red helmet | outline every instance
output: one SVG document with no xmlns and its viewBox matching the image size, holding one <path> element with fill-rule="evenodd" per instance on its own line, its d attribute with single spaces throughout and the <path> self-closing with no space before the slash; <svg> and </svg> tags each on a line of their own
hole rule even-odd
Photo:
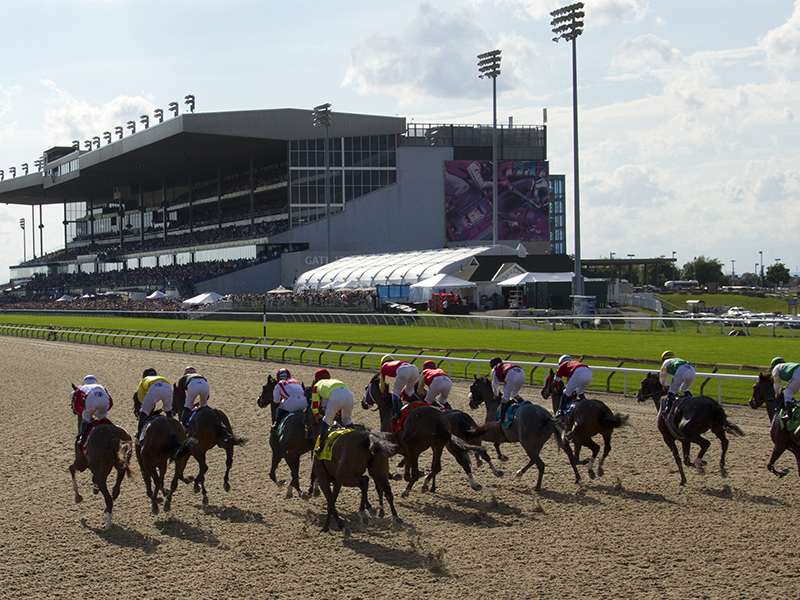
<svg viewBox="0 0 800 600">
<path fill-rule="evenodd" d="M 436 363 L 432 360 L 425 360 L 423 364 L 423 369 L 435 369 L 436 367 Z"/>
<path fill-rule="evenodd" d="M 325 379 L 329 379 L 332 377 L 331 376 L 327 369 L 321 368 L 316 371 L 314 375 L 314 379 L 315 381 L 319 381 Z"/>
<path fill-rule="evenodd" d="M 290 379 L 291 375 L 288 369 L 284 368 L 277 370 L 276 378 L 279 380 L 283 380 Z"/>
</svg>

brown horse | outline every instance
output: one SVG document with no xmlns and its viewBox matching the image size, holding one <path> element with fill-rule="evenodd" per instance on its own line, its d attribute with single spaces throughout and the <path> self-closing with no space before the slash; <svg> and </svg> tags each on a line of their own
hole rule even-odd
<svg viewBox="0 0 800 600">
<path fill-rule="evenodd" d="M 575 451 L 575 460 L 577 464 L 587 464 L 589 478 L 602 477 L 604 473 L 603 464 L 611 449 L 611 437 L 614 429 L 623 426 L 628 420 L 629 416 L 620 413 L 614 414 L 608 406 L 600 400 L 592 399 L 584 399 L 578 401 L 567 413 L 562 423 L 565 428 L 564 440 L 573 442 Z M 546 399 L 552 397 L 554 413 L 561 402 L 564 391 L 563 382 L 554 383 L 555 372 L 550 368 L 549 374 L 541 391 L 542 397 Z M 592 457 L 581 461 L 580 456 L 581 448 L 585 446 L 592 451 Z M 604 444 L 602 457 L 597 459 L 601 447 L 592 438 L 598 434 L 602 436 Z M 596 463 L 597 469 L 596 474 L 594 468 Z"/>
<path fill-rule="evenodd" d="M 758 381 L 753 385 L 753 394 L 749 402 L 751 408 L 756 409 L 765 403 L 771 423 L 770 432 L 774 447 L 766 468 L 780 478 L 790 473 L 789 468 L 778 471 L 774 468 L 774 464 L 781 455 L 787 450 L 794 454 L 798 468 L 798 475 L 800 475 L 800 437 L 798 430 L 792 431 L 788 430 L 780 418 L 780 411 L 783 399 L 775 394 L 773 377 L 769 374 L 765 375 L 760 373 Z"/>
<path fill-rule="evenodd" d="M 270 479 L 279 486 L 287 485 L 285 480 L 277 480 L 276 472 L 281 460 L 285 460 L 290 470 L 291 476 L 286 493 L 286 498 L 291 498 L 294 490 L 303 498 L 307 498 L 312 492 L 315 478 L 312 470 L 310 487 L 308 494 L 301 491 L 299 481 L 300 458 L 313 449 L 316 437 L 312 433 L 316 421 L 312 416 L 308 404 L 306 410 L 302 415 L 293 413 L 285 419 L 280 436 L 271 431 L 270 438 L 270 445 L 272 453 L 271 467 L 269 473 Z M 278 380 L 269 375 L 267 383 L 262 387 L 262 391 L 256 402 L 260 408 L 271 407 L 273 422 L 275 417 L 276 407 L 273 401 L 273 392 Z"/>
<path fill-rule="evenodd" d="M 159 514 L 158 502 L 159 489 L 164 496 L 164 510 L 169 513 L 173 493 L 177 488 L 179 480 L 183 479 L 183 473 L 193 445 L 197 443 L 197 438 L 188 438 L 182 425 L 178 420 L 162 414 L 158 409 L 151 414 L 142 431 L 141 437 L 136 446 L 136 454 L 145 484 L 147 495 L 151 499 L 152 515 Z M 175 469 L 169 492 L 164 487 L 164 483 L 168 462 L 175 462 Z M 134 393 L 134 414 L 138 417 L 142 405 Z"/>
<path fill-rule="evenodd" d="M 659 411 L 661 398 L 665 394 L 657 373 L 648 373 L 642 382 L 637 397 L 638 402 L 644 402 L 649 398 L 653 400 L 658 412 L 657 426 L 667 446 L 671 450 L 679 471 L 681 479 L 680 486 L 687 482 L 675 440 L 680 440 L 683 452 L 683 465 L 696 468 L 699 474 L 704 475 L 706 462 L 703 458 L 711 443 L 700 435 L 710 430 L 720 441 L 722 450 L 719 465 L 722 478 L 726 478 L 725 457 L 729 443 L 725 432 L 743 437 L 744 432 L 736 425 L 728 421 L 724 410 L 720 404 L 707 396 L 685 397 L 671 410 L 672 416 L 668 419 Z M 691 442 L 700 446 L 700 451 L 693 462 L 690 458 Z"/>
<path fill-rule="evenodd" d="M 361 492 L 359 514 L 362 525 L 367 526 L 371 524 L 370 516 L 377 514 L 368 501 L 368 490 L 369 478 L 363 473 L 368 472 L 375 484 L 379 497 L 382 517 L 383 496 L 385 496 L 390 508 L 394 525 L 403 525 L 403 521 L 397 514 L 389 481 L 389 469 L 388 458 L 396 454 L 397 448 L 391 441 L 391 435 L 364 429 L 357 429 L 341 435 L 333 446 L 331 460 L 323 460 L 315 456 L 313 460 L 313 469 L 327 502 L 326 520 L 322 531 L 327 532 L 333 517 L 347 538 L 351 535 L 350 528 L 345 526 L 335 507 L 336 501 L 342 487 L 358 487 Z"/>
<path fill-rule="evenodd" d="M 88 468 L 92 474 L 94 493 L 101 492 L 105 500 L 106 530 L 111 529 L 112 519 L 113 501 L 119 496 L 121 484 L 125 475 L 131 476 L 130 460 L 133 449 L 133 443 L 130 435 L 123 429 L 108 422 L 98 424 L 91 429 L 86 440 L 86 454 L 84 455 L 79 444 L 75 442 L 75 458 L 69 469 L 72 478 L 72 482 L 76 503 L 80 503 L 83 499 L 78 490 L 76 478 L 76 472 L 83 472 Z M 112 469 L 116 469 L 117 473 L 115 484 L 110 494 L 107 485 L 107 479 Z"/>
<path fill-rule="evenodd" d="M 191 454 L 197 461 L 199 465 L 198 475 L 194 479 L 194 492 L 202 491 L 202 505 L 208 505 L 208 498 L 205 483 L 205 475 L 208 469 L 206 461 L 206 452 L 218 445 L 226 454 L 226 467 L 223 488 L 226 492 L 230 492 L 229 474 L 232 467 L 234 447 L 243 445 L 247 440 L 236 436 L 232 433 L 230 421 L 224 412 L 218 409 L 207 407 L 193 411 L 186 430 L 187 437 L 197 440 L 191 447 Z"/>
<path fill-rule="evenodd" d="M 504 429 L 495 420 L 501 397 L 493 395 L 491 382 L 485 377 L 476 377 L 470 388 L 470 398 L 469 405 L 472 410 L 476 409 L 483 403 L 486 407 L 486 424 L 491 426 L 482 437 L 484 441 L 494 443 L 499 453 L 499 444 L 510 442 L 519 442 L 529 457 L 529 462 L 522 468 L 516 472 L 515 476 L 520 477 L 532 466 L 537 465 L 538 477 L 535 489 L 540 491 L 545 467 L 540 455 L 543 446 L 551 436 L 555 437 L 558 447 L 565 451 L 575 474 L 576 483 L 580 481 L 580 475 L 577 469 L 571 447 L 563 443 L 561 426 L 546 409 L 538 405 L 526 402 L 519 407 L 509 428 Z"/>
<path fill-rule="evenodd" d="M 426 404 L 421 405 L 408 412 L 401 431 L 393 432 L 391 424 L 391 398 L 380 391 L 379 375 L 375 375 L 367 386 L 362 401 L 362 407 L 366 410 L 373 406 L 378 407 L 381 423 L 381 431 L 393 434 L 400 453 L 404 456 L 404 478 L 408 484 L 400 496 L 405 498 L 410 492 L 414 484 L 422 475 L 419 469 L 419 457 L 421 453 L 430 448 L 433 454 L 431 469 L 424 479 L 422 491 L 436 492 L 436 476 L 441 470 L 441 460 L 442 450 L 446 447 L 467 474 L 470 487 L 476 491 L 483 488 L 473 480 L 468 452 L 477 452 L 490 464 L 489 456 L 482 447 L 470 445 L 453 434 L 449 422 L 442 411 Z"/>
</svg>

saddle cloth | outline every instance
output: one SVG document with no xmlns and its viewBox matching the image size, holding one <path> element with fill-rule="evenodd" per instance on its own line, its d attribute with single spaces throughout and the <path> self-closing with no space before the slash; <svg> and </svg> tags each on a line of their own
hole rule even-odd
<svg viewBox="0 0 800 600">
<path fill-rule="evenodd" d="M 779 418 L 783 428 L 788 431 L 795 432 L 800 426 L 800 410 L 797 410 L 797 405 L 789 408 L 790 413 L 790 417 L 788 421 L 784 421 L 783 418 L 786 409 L 782 408 L 780 410 Z"/>
<path fill-rule="evenodd" d="M 282 434 L 285 426 L 289 418 L 295 415 L 303 416 L 305 410 L 299 410 L 287 414 L 283 416 L 273 429 L 273 432 L 279 439 Z"/>
<path fill-rule="evenodd" d="M 401 411 L 400 415 L 396 423 L 392 423 L 391 426 L 393 431 L 398 432 L 402 429 L 405 420 L 410 412 L 416 408 L 420 406 L 432 406 L 427 403 L 422 401 L 415 401 L 403 407 Z"/>
<path fill-rule="evenodd" d="M 328 435 L 325 445 L 318 457 L 322 460 L 332 460 L 332 451 L 335 444 L 344 434 L 355 431 L 354 429 L 339 427 L 338 428 L 330 429 Z M 319 438 L 318 436 L 314 450 L 316 453 L 316 449 L 319 445 Z"/>
<path fill-rule="evenodd" d="M 508 429 L 511 425 L 514 419 L 519 408 L 527 404 L 533 404 L 529 401 L 524 400 L 520 400 L 514 403 L 510 403 L 506 411 L 505 420 L 501 424 L 502 429 Z M 496 420 L 499 421 L 500 417 L 500 409 L 498 408 L 496 416 Z"/>
<path fill-rule="evenodd" d="M 114 425 L 111 421 L 106 418 L 101 419 L 92 421 L 88 430 L 84 438 L 84 443 L 80 447 L 81 451 L 85 456 L 87 453 L 86 444 L 92 431 L 99 425 Z"/>
<path fill-rule="evenodd" d="M 188 428 L 188 426 L 191 421 L 194 417 L 196 413 L 202 410 L 208 409 L 212 408 L 208 405 L 203 407 L 197 406 L 193 407 L 193 408 L 188 417 L 185 423 L 183 423 L 184 427 L 184 428 Z"/>
</svg>

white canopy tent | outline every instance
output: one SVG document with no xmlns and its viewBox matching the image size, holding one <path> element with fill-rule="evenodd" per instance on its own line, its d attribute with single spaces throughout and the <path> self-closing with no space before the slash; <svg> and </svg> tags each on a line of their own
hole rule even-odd
<svg viewBox="0 0 800 600">
<path fill-rule="evenodd" d="M 518 287 L 523 286 L 527 283 L 538 282 L 563 282 L 561 281 L 571 282 L 573 278 L 573 273 L 564 272 L 560 273 L 537 273 L 527 272 L 510 278 L 497 284 L 502 287 Z"/>
<path fill-rule="evenodd" d="M 188 299 L 182 302 L 182 305 L 199 305 L 211 303 L 215 302 L 223 297 L 219 293 L 213 292 L 207 292 L 194 297 Z"/>
<path fill-rule="evenodd" d="M 163 292 L 159 290 L 155 290 L 145 298 L 148 299 L 155 299 L 167 297 L 167 295 Z"/>
<path fill-rule="evenodd" d="M 455 277 L 451 275 L 441 273 L 432 277 L 423 280 L 409 286 L 409 302 L 425 302 L 430 299 L 433 293 L 438 290 L 450 292 L 477 287 L 475 283 Z"/>
</svg>

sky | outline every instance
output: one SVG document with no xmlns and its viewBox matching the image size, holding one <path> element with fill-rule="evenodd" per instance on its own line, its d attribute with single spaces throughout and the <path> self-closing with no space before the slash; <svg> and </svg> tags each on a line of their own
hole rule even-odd
<svg viewBox="0 0 800 600">
<path fill-rule="evenodd" d="M 0 57 L 0 167 L 9 178 L 9 166 L 31 165 L 47 148 L 87 139 L 177 101 L 195 94 L 197 112 L 313 107 L 329 101 L 333 112 L 405 116 L 410 123 L 492 123 L 492 84 L 478 77 L 476 55 L 496 48 L 502 51 L 501 73 L 497 80 L 497 123 L 541 125 L 546 107 L 549 171 L 567 175 L 567 250 L 574 252 L 574 205 L 572 47 L 566 42 L 553 43 L 550 12 L 566 4 L 547 0 L 387 0 L 290 3 L 267 0 L 31 0 L 4 4 Z M 770 0 L 761 5 L 741 0 L 585 0 L 585 29 L 577 41 L 581 258 L 675 256 L 680 266 L 700 255 L 721 261 L 725 274 L 751 272 L 780 260 L 794 273 L 800 271 L 800 253 L 787 247 L 797 242 L 800 187 L 800 56 L 800 0 Z M 0 281 L 8 281 L 8 266 L 23 259 L 22 217 L 27 221 L 25 255 L 31 257 L 31 207 L 0 205 Z M 63 247 L 62 206 L 43 208 L 45 252 Z M 41 252 L 37 229 L 36 254 Z"/>
</svg>

